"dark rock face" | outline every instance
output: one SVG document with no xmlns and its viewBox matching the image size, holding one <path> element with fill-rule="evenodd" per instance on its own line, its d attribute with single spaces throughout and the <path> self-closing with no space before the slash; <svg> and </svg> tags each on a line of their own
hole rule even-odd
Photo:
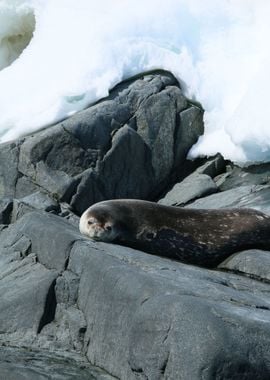
<svg viewBox="0 0 270 380">
<path fill-rule="evenodd" d="M 270 301 L 268 284 L 233 274 L 207 270 L 164 259 L 120 246 L 93 242 L 82 238 L 70 224 L 56 216 L 37 212 L 29 213 L 1 233 L 0 249 L 2 261 L 2 274 L 1 327 L 0 342 L 24 346 L 31 343 L 35 349 L 48 347 L 52 350 L 62 349 L 85 353 L 91 363 L 106 370 L 114 376 L 121 379 L 202 378 L 208 379 L 223 378 L 269 378 L 270 373 L 268 348 L 270 343 L 269 324 Z M 35 232 L 43 230 L 45 225 L 47 229 L 45 237 Z M 11 317 L 20 315 L 19 321 Z M 6 236 L 12 237 L 9 244 Z M 34 252 L 39 252 L 38 259 Z M 63 256 L 57 259 L 60 252 Z"/>
<path fill-rule="evenodd" d="M 12 200 L 12 199 L 7 198 L 4 198 L 0 199 L 0 224 L 9 224 L 10 222 L 10 217 L 13 205 Z"/>
<path fill-rule="evenodd" d="M 188 101 L 183 95 L 175 79 L 171 74 L 163 72 L 157 75 L 149 75 L 137 80 L 127 82 L 115 88 L 107 99 L 54 126 L 12 143 L 3 145 L 0 154 L 0 197 L 23 198 L 37 191 L 49 194 L 54 199 L 70 203 L 76 213 L 81 213 L 92 204 L 103 199 L 118 198 L 139 198 L 150 199 L 163 190 L 170 180 L 170 176 L 183 162 L 188 151 L 203 132 L 202 110 Z"/>
<path fill-rule="evenodd" d="M 185 159 L 187 152 L 203 131 L 202 117 L 203 111 L 184 97 L 174 77 L 169 73 L 157 72 L 118 85 L 107 98 L 84 111 L 56 125 L 10 143 L 0 144 L 0 374 L 5 380 L 86 379 L 108 380 L 115 378 L 126 380 L 190 379 L 195 380 L 270 379 L 270 305 L 269 268 L 270 252 L 254 250 L 237 253 L 214 270 L 196 267 L 120 246 L 94 242 L 81 236 L 78 229 L 79 215 L 91 204 L 99 200 L 125 197 L 157 200 L 163 198 L 162 202 L 192 207 L 254 207 L 270 213 L 269 165 L 241 169 L 224 160 L 221 156 L 189 163 Z"/>
</svg>

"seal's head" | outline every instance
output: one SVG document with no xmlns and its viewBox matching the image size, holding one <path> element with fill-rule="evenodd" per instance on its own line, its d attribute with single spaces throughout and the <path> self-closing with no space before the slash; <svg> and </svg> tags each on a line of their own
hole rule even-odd
<svg viewBox="0 0 270 380">
<path fill-rule="evenodd" d="M 118 231 L 117 226 L 112 216 L 109 211 L 106 207 L 97 207 L 94 205 L 85 211 L 82 215 L 80 219 L 80 223 L 79 228 L 81 233 L 95 240 L 107 242 L 111 242 L 115 240 L 118 236 Z"/>
<path fill-rule="evenodd" d="M 137 226 L 137 222 L 133 215 L 133 202 L 128 200 L 109 200 L 105 201 L 99 202 L 91 206 L 82 214 L 79 227 L 81 233 L 95 240 L 107 242 L 121 242 L 132 239 L 132 237 L 136 234 Z"/>
</svg>

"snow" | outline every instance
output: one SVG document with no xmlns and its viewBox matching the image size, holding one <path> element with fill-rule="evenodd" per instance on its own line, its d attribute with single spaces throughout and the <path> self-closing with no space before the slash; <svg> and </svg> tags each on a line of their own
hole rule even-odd
<svg viewBox="0 0 270 380">
<path fill-rule="evenodd" d="M 270 80 L 269 66 L 270 50 L 268 46 L 270 5 L 268 0 L 188 0 L 135 0 L 101 0 L 97 1 L 83 0 L 0 0 L 0 141 L 7 141 L 63 119 L 69 116 L 108 94 L 109 89 L 122 80 L 144 71 L 160 68 L 172 71 L 184 87 L 186 95 L 200 102 L 205 110 L 205 134 L 191 150 L 189 157 L 215 154 L 218 150 L 227 158 L 242 164 L 270 160 L 270 108 L 267 104 Z"/>
</svg>

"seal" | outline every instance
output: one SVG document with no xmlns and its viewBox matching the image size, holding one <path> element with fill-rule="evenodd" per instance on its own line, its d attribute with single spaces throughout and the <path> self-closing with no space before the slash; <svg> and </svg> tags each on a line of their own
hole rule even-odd
<svg viewBox="0 0 270 380">
<path fill-rule="evenodd" d="M 80 232 L 96 241 L 111 242 L 127 246 L 153 254 L 174 259 L 190 264 L 211 268 L 215 267 L 231 255 L 239 251 L 253 248 L 270 250 L 270 216 L 253 209 L 196 209 L 167 206 L 147 201 L 126 199 L 99 202 L 89 207 L 82 215 L 80 221 Z"/>
</svg>

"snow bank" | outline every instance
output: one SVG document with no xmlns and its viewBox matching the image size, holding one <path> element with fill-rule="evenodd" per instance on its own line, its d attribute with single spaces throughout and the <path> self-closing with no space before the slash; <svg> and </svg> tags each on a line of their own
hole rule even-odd
<svg viewBox="0 0 270 380">
<path fill-rule="evenodd" d="M 97 1 L 79 0 L 0 0 L 0 141 L 9 140 L 60 120 L 80 110 L 100 98 L 108 94 L 108 90 L 121 80 L 143 71 L 158 68 L 171 70 L 184 86 L 187 95 L 201 102 L 205 110 L 205 134 L 190 152 L 190 157 L 213 154 L 219 151 L 228 158 L 241 163 L 270 160 L 270 111 L 267 103 L 270 80 L 269 70 L 270 50 L 268 46 L 270 4 L 268 0 L 205 0 L 147 0 L 101 0 Z"/>
</svg>

